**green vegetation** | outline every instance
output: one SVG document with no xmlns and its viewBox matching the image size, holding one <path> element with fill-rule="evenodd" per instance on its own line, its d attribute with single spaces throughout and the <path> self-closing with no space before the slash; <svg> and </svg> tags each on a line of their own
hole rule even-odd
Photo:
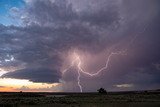
<svg viewBox="0 0 160 107">
<path fill-rule="evenodd" d="M 139 102 L 137 103 L 143 102 L 147 102 L 147 103 L 151 102 L 153 105 L 154 103 L 160 105 L 160 93 L 154 93 L 148 92 L 138 93 L 140 92 L 132 93 L 129 92 L 125 93 L 110 93 L 108 92 L 107 94 L 91 93 L 0 93 L 0 107 L 13 107 L 21 105 L 43 105 L 48 104 L 57 105 L 61 105 L 61 107 L 65 106 L 64 107 L 72 105 L 74 106 L 89 105 L 87 104 L 94 105 L 103 105 L 117 103 L 132 103 Z M 12 106 L 13 105 L 15 106 Z"/>
</svg>

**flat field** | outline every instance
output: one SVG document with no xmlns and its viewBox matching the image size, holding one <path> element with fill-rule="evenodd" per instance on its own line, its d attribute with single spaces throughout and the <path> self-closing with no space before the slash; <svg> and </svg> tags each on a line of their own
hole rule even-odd
<svg viewBox="0 0 160 107">
<path fill-rule="evenodd" d="M 152 92 L 146 91 L 136 91 L 132 92 L 110 92 L 106 94 L 92 93 L 51 93 L 39 92 L 35 93 L 31 92 L 10 92 L 12 93 L 6 92 L 1 92 L 0 95 L 0 107 L 160 107 L 160 92 L 158 91 L 150 91 Z"/>
</svg>

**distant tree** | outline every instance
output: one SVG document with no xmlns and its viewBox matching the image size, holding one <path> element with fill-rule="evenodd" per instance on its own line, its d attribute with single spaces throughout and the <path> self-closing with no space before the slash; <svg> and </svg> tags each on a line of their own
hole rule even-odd
<svg viewBox="0 0 160 107">
<path fill-rule="evenodd" d="M 97 90 L 98 92 L 102 94 L 106 94 L 108 92 L 103 88 L 101 88 Z"/>
</svg>

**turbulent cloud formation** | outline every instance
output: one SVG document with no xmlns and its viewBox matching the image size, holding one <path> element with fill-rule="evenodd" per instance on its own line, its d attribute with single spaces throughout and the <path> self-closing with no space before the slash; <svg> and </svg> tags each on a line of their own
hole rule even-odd
<svg viewBox="0 0 160 107">
<path fill-rule="evenodd" d="M 58 84 L 60 77 L 61 79 L 61 75 L 59 71 L 58 73 L 56 70 L 47 69 L 43 68 L 39 68 L 37 69 L 25 69 L 19 70 L 12 72 L 7 73 L 2 76 L 2 78 L 11 78 L 24 79 L 29 80 L 34 82 L 49 83 L 55 83 L 57 82 Z"/>
<path fill-rule="evenodd" d="M 109 65 L 109 68 L 97 77 L 90 78 L 85 75 L 82 76 L 82 82 L 85 91 L 93 91 L 102 86 L 110 90 L 119 90 L 114 87 L 117 84 L 134 84 L 134 89 L 153 88 L 158 88 L 160 85 L 160 78 L 159 80 L 160 72 L 157 68 L 160 63 L 159 51 L 160 45 L 159 31 L 160 13 L 158 5 L 160 4 L 158 0 L 150 1 L 152 0 L 133 0 L 135 1 L 127 0 L 94 0 L 90 1 L 86 0 L 32 0 L 26 0 L 26 6 L 23 10 L 14 9 L 10 12 L 14 12 L 14 17 L 18 18 L 22 22 L 21 26 L 10 26 L 0 25 L 0 66 L 3 67 L 11 67 L 9 66 L 17 67 L 18 70 L 4 74 L 2 77 L 8 78 L 27 79 L 34 82 L 52 83 L 57 82 L 62 79 L 61 72 L 62 68 L 65 64 L 65 59 L 71 50 L 76 49 L 85 54 L 86 52 L 90 56 L 92 61 L 88 61 L 86 65 L 90 65 L 90 68 L 87 68 L 89 72 L 99 68 L 104 65 L 106 57 L 111 51 L 115 52 L 121 50 L 128 49 L 126 56 L 117 56 L 113 58 Z M 77 87 L 75 75 L 71 78 L 72 72 L 65 75 L 64 91 L 77 91 Z M 103 59 L 100 62 L 99 59 Z M 86 60 L 90 59 L 85 58 Z"/>
</svg>

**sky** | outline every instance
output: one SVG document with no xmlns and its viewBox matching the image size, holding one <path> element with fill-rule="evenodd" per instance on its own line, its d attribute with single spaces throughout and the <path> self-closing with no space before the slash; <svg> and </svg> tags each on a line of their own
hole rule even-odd
<svg viewBox="0 0 160 107">
<path fill-rule="evenodd" d="M 20 9 L 24 7 L 25 6 L 25 2 L 22 0 L 1 0 L 0 3 L 0 20 L 1 18 L 0 23 L 6 25 L 16 24 L 14 25 L 20 24 L 18 22 L 12 19 L 11 13 L 11 9 L 15 8 L 15 7 Z"/>
<path fill-rule="evenodd" d="M 40 91 L 47 92 L 93 92 L 102 87 L 109 91 L 122 91 L 141 90 L 160 89 L 160 35 L 160 23 L 160 0 L 79 0 L 0 0 L 0 91 L 29 91 L 36 92 Z"/>
</svg>

